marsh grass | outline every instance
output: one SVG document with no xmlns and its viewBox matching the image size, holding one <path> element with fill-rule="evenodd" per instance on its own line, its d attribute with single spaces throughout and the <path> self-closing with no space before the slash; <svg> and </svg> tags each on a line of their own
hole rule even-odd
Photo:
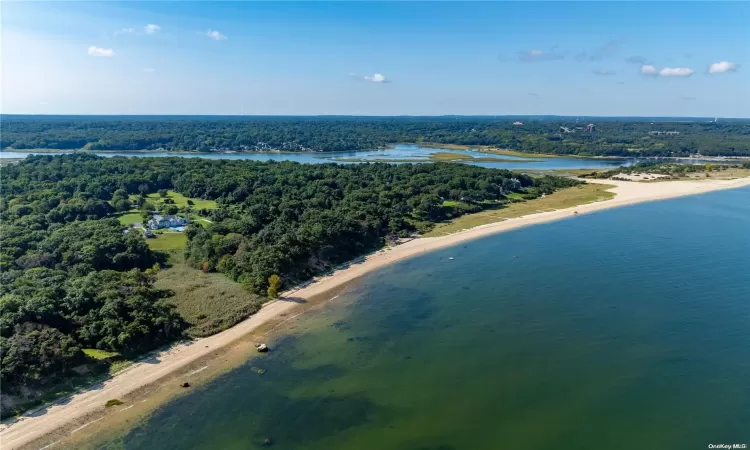
<svg viewBox="0 0 750 450">
<path fill-rule="evenodd" d="M 481 212 L 462 216 L 448 222 L 438 224 L 424 237 L 431 237 L 442 236 L 478 226 L 501 221 L 530 214 L 566 208 L 583 204 L 612 199 L 616 195 L 606 190 L 615 186 L 599 184 L 586 184 L 561 190 L 542 198 L 512 203 L 505 205 L 500 205 L 496 208 L 485 210 Z"/>
<path fill-rule="evenodd" d="M 157 288 L 170 290 L 175 294 L 166 300 L 174 305 L 179 313 L 189 325 L 186 333 L 192 337 L 204 337 L 227 329 L 254 314 L 269 299 L 250 293 L 241 285 L 218 273 L 206 273 L 188 266 L 179 252 L 173 252 L 170 256 L 171 267 L 160 271 L 155 284 Z"/>
</svg>

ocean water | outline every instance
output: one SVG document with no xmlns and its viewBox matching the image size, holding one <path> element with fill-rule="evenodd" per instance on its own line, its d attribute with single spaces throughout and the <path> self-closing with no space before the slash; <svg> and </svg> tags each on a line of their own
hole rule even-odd
<svg viewBox="0 0 750 450">
<path fill-rule="evenodd" d="M 290 331 L 270 341 L 272 351 L 159 408 L 150 418 L 109 445 L 129 449 L 261 449 L 266 438 L 278 449 L 447 450 L 470 449 L 568 449 L 572 450 L 705 449 L 710 444 L 750 443 L 750 189 L 746 188 L 614 209 L 483 238 L 400 262 L 368 275 L 323 308 L 302 316 Z"/>
<path fill-rule="evenodd" d="M 266 161 L 294 161 L 302 163 L 328 163 L 351 164 L 351 162 L 337 161 L 337 159 L 355 158 L 366 160 L 389 159 L 409 159 L 415 162 L 428 162 L 429 155 L 436 152 L 450 152 L 450 150 L 427 148 L 409 144 L 397 144 L 392 149 L 351 152 L 305 153 L 261 153 L 186 153 L 178 154 L 163 152 L 91 152 L 98 155 L 108 157 L 122 156 L 129 157 L 163 157 L 176 156 L 190 158 L 245 160 Z M 515 170 L 533 169 L 538 170 L 572 169 L 589 168 L 612 168 L 620 166 L 634 164 L 638 160 L 633 158 L 573 158 L 567 157 L 551 158 L 537 157 L 532 155 L 528 158 L 491 154 L 471 151 L 467 152 L 461 151 L 462 154 L 469 154 L 476 157 L 484 157 L 497 158 L 498 162 L 482 162 L 469 164 L 485 167 Z M 67 152 L 45 153 L 0 151 L 0 158 L 24 158 L 31 154 L 58 154 Z"/>
</svg>

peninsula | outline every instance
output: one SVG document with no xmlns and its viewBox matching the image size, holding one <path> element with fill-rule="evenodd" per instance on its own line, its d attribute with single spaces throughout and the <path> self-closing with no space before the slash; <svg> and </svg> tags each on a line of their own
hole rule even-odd
<svg viewBox="0 0 750 450">
<path fill-rule="evenodd" d="M 113 398 L 127 399 L 128 394 L 150 385 L 156 387 L 164 377 L 185 372 L 190 364 L 241 338 L 274 318 L 290 313 L 299 306 L 299 301 L 321 295 L 383 266 L 434 250 L 497 233 L 531 225 L 566 219 L 611 208 L 676 197 L 750 186 L 750 178 L 739 179 L 674 181 L 655 183 L 596 179 L 589 182 L 604 184 L 615 198 L 556 210 L 539 212 L 476 227 L 439 237 L 419 238 L 369 255 L 361 262 L 314 279 L 312 283 L 300 289 L 282 293 L 278 299 L 264 305 L 258 313 L 224 332 L 195 341 L 189 345 L 179 344 L 159 353 L 150 363 L 138 363 L 110 379 L 94 390 L 84 390 L 57 404 L 48 405 L 42 414 L 28 413 L 10 423 L 5 423 L 0 433 L 5 449 L 21 449 L 32 443 L 53 442 L 63 438 L 75 429 L 116 414 L 116 410 L 107 409 L 104 403 Z"/>
</svg>

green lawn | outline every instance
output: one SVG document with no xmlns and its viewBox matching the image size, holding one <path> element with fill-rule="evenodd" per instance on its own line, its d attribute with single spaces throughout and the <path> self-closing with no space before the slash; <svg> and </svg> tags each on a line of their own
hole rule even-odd
<svg viewBox="0 0 750 450">
<path fill-rule="evenodd" d="M 130 211 L 117 216 L 120 223 L 125 226 L 143 222 L 140 212 L 133 210 Z"/>
<path fill-rule="evenodd" d="M 116 352 L 112 352 L 96 349 L 82 349 L 83 353 L 92 358 L 99 360 L 101 360 L 110 358 L 120 356 L 120 354 Z"/>
<path fill-rule="evenodd" d="M 193 203 L 192 207 L 196 210 L 201 209 L 215 209 L 217 206 L 215 201 L 211 200 L 198 199 L 194 198 L 189 198 L 177 192 L 168 189 L 166 197 L 172 199 L 177 207 L 184 207 L 189 206 L 187 201 L 191 199 Z M 148 198 L 156 205 L 161 203 L 162 197 L 157 193 L 148 194 Z"/>
<path fill-rule="evenodd" d="M 599 184 L 587 184 L 561 190 L 542 198 L 504 205 L 497 209 L 489 209 L 478 213 L 465 215 L 448 222 L 438 224 L 424 236 L 429 237 L 442 236 L 489 223 L 499 222 L 507 219 L 540 212 L 550 211 L 613 198 L 615 194 L 606 190 L 615 186 Z"/>
<path fill-rule="evenodd" d="M 146 241 L 149 246 L 152 250 L 168 252 L 180 250 L 184 248 L 186 243 L 186 238 L 185 233 L 179 232 L 171 232 L 166 231 L 155 233 L 155 238 L 147 238 Z"/>
</svg>

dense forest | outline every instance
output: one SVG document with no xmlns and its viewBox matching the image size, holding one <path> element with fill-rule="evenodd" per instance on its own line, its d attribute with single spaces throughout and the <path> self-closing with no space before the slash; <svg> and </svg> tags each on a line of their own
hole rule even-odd
<svg viewBox="0 0 750 450">
<path fill-rule="evenodd" d="M 153 283 L 164 256 L 151 250 L 140 233 L 128 232 L 113 216 L 123 203 L 168 189 L 196 199 L 216 200 L 217 208 L 200 212 L 212 221 L 203 227 L 195 221 L 187 227 L 186 259 L 197 270 L 222 272 L 251 291 L 274 296 L 277 291 L 381 246 L 384 242 L 425 230 L 437 222 L 511 201 L 506 195 L 517 192 L 530 199 L 579 182 L 555 177 L 532 177 L 501 170 L 446 163 L 415 165 L 361 164 L 355 165 L 311 164 L 170 158 L 103 158 L 88 154 L 31 156 L 18 164 L 4 167 L 0 173 L 0 333 L 1 381 L 5 390 L 41 384 L 64 374 L 87 360 L 85 349 L 96 349 L 128 355 L 137 354 L 181 336 L 184 322 Z"/>
<path fill-rule="evenodd" d="M 718 122 L 668 120 L 587 118 L 584 122 L 573 118 L 549 117 L 533 118 L 441 117 L 164 117 L 155 116 L 113 117 L 57 116 L 41 117 L 4 115 L 0 124 L 0 148 L 23 149 L 151 150 L 208 152 L 215 151 L 286 151 L 295 152 L 318 151 L 326 152 L 383 148 L 394 143 L 433 143 L 492 146 L 529 153 L 616 156 L 687 156 L 692 154 L 742 156 L 750 156 L 750 120 L 737 119 Z"/>
</svg>

